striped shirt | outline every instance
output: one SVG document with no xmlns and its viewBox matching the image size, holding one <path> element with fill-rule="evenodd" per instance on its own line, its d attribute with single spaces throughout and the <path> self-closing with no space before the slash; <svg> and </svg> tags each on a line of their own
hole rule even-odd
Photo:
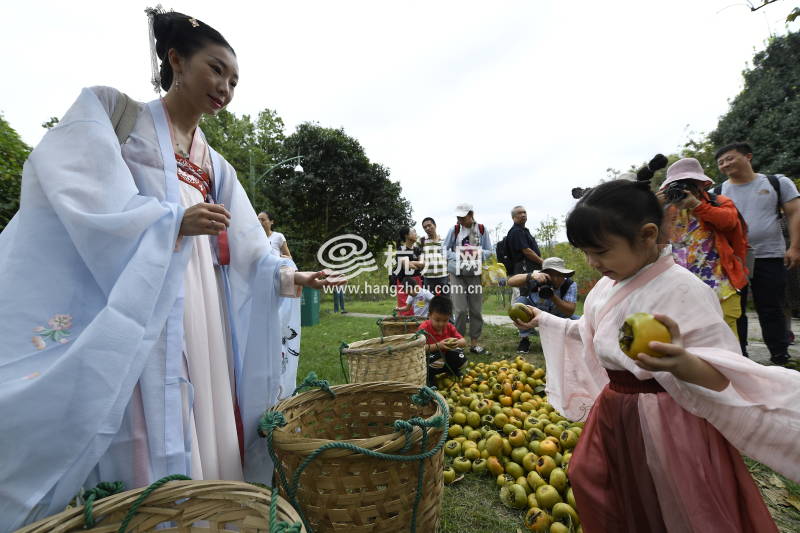
<svg viewBox="0 0 800 533">
<path fill-rule="evenodd" d="M 422 250 L 422 254 L 421 258 L 424 262 L 424 266 L 422 270 L 423 277 L 432 278 L 447 277 L 447 263 L 442 248 L 443 241 L 424 238 L 424 244 L 421 238 L 418 244 Z"/>
</svg>

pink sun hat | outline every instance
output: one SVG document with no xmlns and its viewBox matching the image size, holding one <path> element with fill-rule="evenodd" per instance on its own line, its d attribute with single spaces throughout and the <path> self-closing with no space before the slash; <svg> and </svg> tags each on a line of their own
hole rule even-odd
<svg viewBox="0 0 800 533">
<path fill-rule="evenodd" d="M 674 163 L 667 169 L 666 178 L 659 188 L 663 190 L 675 181 L 690 179 L 703 182 L 703 187 L 707 189 L 714 183 L 712 179 L 706 176 L 703 172 L 702 167 L 697 159 L 693 158 L 682 158 Z"/>
</svg>

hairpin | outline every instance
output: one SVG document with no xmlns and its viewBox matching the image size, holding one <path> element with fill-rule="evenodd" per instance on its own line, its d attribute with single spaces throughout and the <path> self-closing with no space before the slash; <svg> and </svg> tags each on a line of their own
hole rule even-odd
<svg viewBox="0 0 800 533">
<path fill-rule="evenodd" d="M 190 18 L 188 19 L 191 25 L 195 28 L 199 26 L 199 23 L 196 18 Z"/>
</svg>

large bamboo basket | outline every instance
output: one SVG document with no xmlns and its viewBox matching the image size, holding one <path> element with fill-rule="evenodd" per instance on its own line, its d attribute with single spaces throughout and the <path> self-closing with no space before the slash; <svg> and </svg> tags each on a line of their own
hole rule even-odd
<svg viewBox="0 0 800 533">
<path fill-rule="evenodd" d="M 287 486 L 280 483 L 282 495 L 295 504 L 307 520 L 306 525 L 315 533 L 337 532 L 360 533 L 411 532 L 414 505 L 416 500 L 420 463 L 418 459 L 402 461 L 395 458 L 428 452 L 430 456 L 423 459 L 424 473 L 416 515 L 416 533 L 437 532 L 443 487 L 443 444 L 448 417 L 447 405 L 439 394 L 428 389 L 437 400 L 424 405 L 416 405 L 411 399 L 421 388 L 405 383 L 379 382 L 333 386 L 334 397 L 321 390 L 304 393 L 281 402 L 270 410 L 281 412 L 287 424 L 272 431 L 272 450 L 277 458 L 276 467 L 279 478 L 283 474 L 289 489 L 294 491 L 295 500 L 286 492 Z M 409 435 L 410 449 L 404 450 L 407 434 L 395 428 L 395 422 L 408 420 L 417 416 L 433 424 L 437 419 L 442 427 L 428 429 L 423 451 L 423 429 L 415 426 Z M 349 448 L 326 449 L 312 459 L 297 477 L 302 464 L 321 447 L 333 443 L 341 446 L 352 445 L 374 452 L 392 454 L 392 458 L 376 458 Z"/>
<path fill-rule="evenodd" d="M 365 383 L 381 381 L 393 381 L 409 383 L 417 385 L 425 385 L 427 381 L 427 369 L 425 353 L 425 335 L 416 333 L 402 335 L 396 335 L 358 341 L 342 347 L 340 355 L 347 360 L 348 373 L 345 377 L 349 383 Z"/>
<path fill-rule="evenodd" d="M 382 336 L 400 335 L 412 333 L 416 332 L 420 325 L 425 320 L 423 317 L 411 316 L 388 316 L 378 320 L 377 323 L 381 331 Z"/>
<path fill-rule="evenodd" d="M 152 492 L 139 508 L 137 513 L 130 522 L 126 531 L 132 533 L 168 532 L 187 533 L 270 533 L 268 520 L 271 495 L 270 490 L 247 483 L 222 481 L 170 481 Z M 92 511 L 97 525 L 89 530 L 84 529 L 84 506 L 73 508 L 20 529 L 15 533 L 70 533 L 75 532 L 116 533 L 132 505 L 146 488 L 139 488 L 110 496 L 96 501 Z M 281 497 L 278 502 L 277 519 L 291 524 L 300 522 L 299 514 Z"/>
</svg>

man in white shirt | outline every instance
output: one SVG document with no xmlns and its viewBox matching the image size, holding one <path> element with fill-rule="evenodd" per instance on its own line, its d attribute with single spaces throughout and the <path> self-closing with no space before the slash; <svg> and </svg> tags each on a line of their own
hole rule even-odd
<svg viewBox="0 0 800 533">
<path fill-rule="evenodd" d="M 271 230 L 275 222 L 271 214 L 265 211 L 263 211 L 258 214 L 258 218 L 268 237 L 271 246 L 275 255 L 287 258 L 291 258 L 291 257 L 285 237 L 282 233 Z"/>
</svg>

